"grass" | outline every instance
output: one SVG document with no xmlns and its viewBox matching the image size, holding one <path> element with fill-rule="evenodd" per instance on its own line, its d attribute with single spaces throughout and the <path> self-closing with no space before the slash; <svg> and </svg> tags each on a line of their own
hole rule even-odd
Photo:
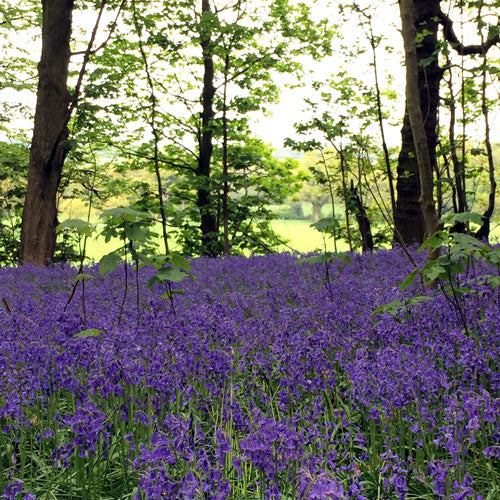
<svg viewBox="0 0 500 500">
<path fill-rule="evenodd" d="M 306 253 L 325 249 L 325 243 L 323 235 L 311 226 L 311 220 L 297 219 L 293 220 L 283 219 L 277 219 L 270 222 L 273 229 L 287 243 L 278 247 L 276 251 L 283 252 L 294 250 L 299 252 Z M 104 237 L 89 238 L 87 242 L 87 257 L 96 263 L 106 254 L 116 249 L 122 245 L 121 240 L 115 239 L 105 242 Z M 86 206 L 77 200 L 71 200 L 71 204 L 68 203 L 62 207 L 61 221 L 70 218 L 86 218 Z M 490 242 L 494 244 L 500 242 L 500 224 L 494 222 L 491 229 Z M 337 250 L 341 252 L 350 250 L 345 240 L 337 240 Z M 304 216 L 310 216 L 312 212 L 311 203 L 302 203 L 302 209 Z M 333 237 L 326 237 L 326 251 L 334 251 Z M 322 217 L 331 217 L 331 210 L 325 205 L 322 211 Z M 173 241 L 173 231 L 170 243 L 173 250 L 178 250 Z M 156 233 L 161 234 L 161 227 L 159 222 L 155 228 Z M 100 223 L 99 217 L 92 217 L 92 223 Z M 273 207 L 276 213 L 286 205 Z M 158 245 L 162 245 L 161 239 L 158 237 Z M 340 214 L 340 208 L 336 209 Z M 101 225 L 98 230 L 102 229 Z"/>
<path fill-rule="evenodd" d="M 314 228 L 310 227 L 312 221 L 302 220 L 275 220 L 271 222 L 272 229 L 282 237 L 290 241 L 289 247 L 284 245 L 279 249 L 283 251 L 290 250 L 290 247 L 300 252 L 311 252 L 317 250 L 324 250 L 324 239 L 322 234 Z M 347 243 L 343 241 L 337 241 L 337 247 L 338 251 L 347 251 L 349 248 Z M 330 235 L 326 239 L 327 251 L 334 251 L 333 239 Z"/>
</svg>

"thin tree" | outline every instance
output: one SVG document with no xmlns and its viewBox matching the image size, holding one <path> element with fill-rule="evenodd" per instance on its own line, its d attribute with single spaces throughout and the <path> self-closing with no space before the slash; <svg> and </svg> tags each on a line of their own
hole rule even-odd
<svg viewBox="0 0 500 500">
<path fill-rule="evenodd" d="M 162 226 L 162 233 L 165 255 L 170 254 L 167 230 L 167 221 L 164 202 L 162 181 L 160 169 L 159 148 L 160 134 L 157 125 L 157 108 L 158 102 L 155 91 L 155 87 L 148 60 L 141 37 L 142 31 L 137 18 L 137 10 L 135 0 L 132 0 L 133 19 L 138 38 L 139 49 L 143 63 L 150 94 L 151 113 L 149 123 L 153 137 L 153 160 L 157 186 L 158 199 Z"/>
<path fill-rule="evenodd" d="M 211 165 L 213 149 L 214 123 L 214 99 L 216 91 L 214 84 L 214 78 L 213 41 L 211 37 L 211 27 L 210 19 L 212 15 L 209 0 L 202 0 L 200 43 L 202 51 L 204 74 L 203 72 L 202 105 L 201 120 L 199 132 L 199 145 L 198 164 L 195 172 L 198 179 L 197 198 L 197 205 L 200 212 L 201 220 L 200 231 L 201 229 L 202 250 L 204 255 L 215 256 L 218 252 L 214 246 L 217 236 L 217 229 L 216 218 L 211 209 L 211 190 L 210 186 L 211 178 Z"/>
</svg>

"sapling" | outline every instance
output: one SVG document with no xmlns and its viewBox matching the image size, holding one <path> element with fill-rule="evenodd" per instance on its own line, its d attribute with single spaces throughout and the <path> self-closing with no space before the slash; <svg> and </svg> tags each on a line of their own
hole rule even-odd
<svg viewBox="0 0 500 500">
<path fill-rule="evenodd" d="M 330 263 L 336 258 L 345 260 L 348 264 L 350 262 L 350 258 L 347 253 L 331 252 L 327 251 L 326 244 L 326 235 L 331 234 L 335 230 L 339 228 L 339 224 L 337 219 L 333 217 L 327 217 L 309 225 L 322 233 L 323 237 L 324 250 L 322 254 L 312 256 L 300 259 L 296 262 L 307 262 L 311 264 L 324 264 L 325 268 L 324 283 L 330 297 L 330 299 L 333 303 L 333 292 L 330 274 Z"/>
<path fill-rule="evenodd" d="M 156 275 L 149 281 L 148 286 L 152 287 L 155 283 L 161 283 L 165 285 L 166 291 L 161 297 L 170 301 L 171 309 L 175 315 L 174 295 L 182 293 L 181 291 L 172 289 L 172 283 L 179 282 L 188 277 L 196 279 L 190 272 L 191 268 L 189 263 L 180 253 L 170 252 L 166 255 L 155 255 L 146 245 L 151 234 L 148 228 L 150 218 L 148 214 L 129 208 L 116 208 L 104 211 L 101 217 L 107 218 L 103 233 L 107 242 L 111 237 L 118 237 L 124 241 L 122 247 L 103 256 L 101 260 L 99 274 L 103 274 L 116 270 L 120 262 L 124 262 L 124 291 L 118 317 L 118 324 L 120 324 L 125 304 L 128 288 L 128 266 L 127 259 L 129 252 L 135 262 L 136 286 L 137 290 L 136 301 L 137 311 L 140 316 L 139 273 L 139 267 L 145 265 L 153 265 L 157 271 Z"/>
<path fill-rule="evenodd" d="M 138 248 L 145 245 L 150 234 L 146 224 L 150 218 L 149 214 L 129 208 L 119 208 L 108 209 L 99 216 L 105 220 L 105 225 L 102 234 L 107 242 L 113 237 L 119 237 L 123 242 L 123 246 L 103 256 L 100 261 L 99 275 L 115 271 L 122 260 L 124 264 L 124 290 L 118 318 L 118 323 L 120 325 L 128 290 L 128 264 L 127 260 L 129 250 L 136 263 L 136 281 L 137 291 L 139 290 L 138 275 L 138 265 L 139 257 Z M 139 295 L 137 295 L 137 309 L 139 314 Z"/>
<path fill-rule="evenodd" d="M 78 241 L 80 257 L 80 263 L 77 275 L 74 277 L 72 290 L 64 308 L 64 315 L 75 294 L 79 282 L 82 284 L 82 301 L 83 325 L 84 331 L 87 327 L 87 321 L 85 295 L 85 280 L 93 277 L 91 275 L 84 273 L 84 263 L 86 256 L 86 247 L 87 239 L 92 236 L 94 227 L 88 220 L 86 221 L 79 219 L 69 219 L 64 221 L 56 227 L 56 233 L 67 232 L 74 232 L 78 237 Z"/>
<path fill-rule="evenodd" d="M 174 315 L 176 314 L 174 299 L 174 295 L 179 294 L 183 294 L 181 290 L 172 289 L 172 283 L 178 283 L 187 278 L 197 280 L 197 278 L 190 272 L 192 268 L 189 262 L 180 254 L 176 252 L 171 252 L 167 255 L 163 256 L 151 256 L 144 262 L 155 267 L 157 271 L 156 275 L 147 283 L 150 289 L 154 284 L 159 283 L 165 284 L 166 290 L 161 297 L 170 301 L 171 310 Z"/>
</svg>

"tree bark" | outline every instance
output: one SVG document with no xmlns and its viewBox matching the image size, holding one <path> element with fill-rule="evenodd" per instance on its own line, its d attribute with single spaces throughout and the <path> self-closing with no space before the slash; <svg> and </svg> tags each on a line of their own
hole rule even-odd
<svg viewBox="0 0 500 500">
<path fill-rule="evenodd" d="M 437 217 L 433 192 L 434 185 L 433 180 L 433 159 L 435 163 L 435 142 L 430 144 L 429 137 L 422 110 L 422 94 L 420 90 L 418 63 L 422 62 L 417 51 L 417 35 L 416 26 L 422 26 L 416 12 L 414 5 L 421 3 L 410 0 L 401 0 L 400 4 L 402 24 L 402 32 L 405 49 L 406 75 L 406 104 L 417 158 L 421 193 L 419 200 L 425 224 L 425 238 L 431 237 L 438 228 L 439 222 Z M 435 252 L 430 251 L 429 258 L 436 258 Z M 429 113 L 428 120 L 436 116 L 436 113 Z M 437 138 L 435 127 L 433 138 Z M 435 2 L 437 7 L 439 7 L 439 2 Z M 424 2 L 428 5 L 432 2 Z M 432 157 L 432 151 L 434 151 L 434 157 Z"/>
<path fill-rule="evenodd" d="M 352 179 L 349 191 L 349 197 L 351 202 L 351 206 L 353 207 L 361 236 L 362 240 L 362 252 L 373 251 L 374 246 L 370 222 L 366 213 L 366 210 L 362 203 L 356 187 L 355 188 Z"/>
<path fill-rule="evenodd" d="M 352 238 L 350 228 L 349 205 L 348 194 L 347 181 L 345 159 L 344 154 L 342 149 L 336 149 L 340 157 L 340 162 L 342 181 L 342 187 L 344 202 L 345 213 L 347 236 L 349 248 L 351 252 L 353 251 Z"/>
<path fill-rule="evenodd" d="M 217 223 L 215 215 L 211 211 L 211 191 L 210 187 L 211 163 L 213 148 L 213 138 L 214 98 L 216 90 L 214 86 L 214 66 L 212 54 L 212 43 L 209 29 L 204 29 L 201 35 L 201 44 L 204 68 L 202 99 L 201 128 L 200 132 L 198 165 L 195 172 L 199 183 L 197 191 L 197 205 L 201 215 L 202 251 L 203 255 L 213 256 L 217 255 L 216 243 L 217 239 Z M 202 16 L 210 11 L 209 0 L 202 0 Z"/>
<path fill-rule="evenodd" d="M 33 134 L 30 153 L 27 188 L 23 213 L 19 259 L 21 263 L 32 263 L 36 265 L 46 265 L 54 255 L 56 241 L 57 211 L 56 200 L 62 169 L 68 150 L 65 142 L 68 136 L 67 125 L 68 108 L 71 97 L 67 88 L 68 68 L 70 56 L 70 41 L 72 20 L 73 0 L 42 0 L 43 23 L 42 28 L 42 53 L 38 68 L 39 78 Z"/>
<path fill-rule="evenodd" d="M 486 79 L 486 72 L 487 58 L 485 53 L 483 59 L 482 81 L 481 88 L 481 98 L 482 112 L 484 120 L 485 132 L 485 143 L 487 154 L 489 179 L 490 183 L 490 190 L 488 198 L 488 205 L 482 216 L 482 224 L 478 231 L 476 232 L 475 237 L 482 240 L 483 239 L 488 240 L 490 231 L 490 220 L 495 208 L 495 200 L 497 185 L 495 175 L 495 167 L 490 137 L 489 112 L 486 97 L 486 88 L 487 84 Z"/>
<path fill-rule="evenodd" d="M 321 199 L 319 200 L 313 200 L 312 203 L 312 218 L 314 222 L 316 222 L 320 220 L 322 216 L 322 208 L 324 204 Z"/>
<path fill-rule="evenodd" d="M 396 209 L 394 215 L 394 220 L 395 230 L 399 236 L 396 241 L 400 239 L 407 245 L 418 243 L 422 243 L 424 238 L 424 222 L 419 202 L 420 194 L 420 182 L 418 166 L 408 113 L 406 108 L 401 132 L 402 144 L 398 159 L 397 170 L 397 179 L 396 186 L 397 194 Z"/>
<path fill-rule="evenodd" d="M 464 164 L 465 158 L 460 161 L 457 154 L 457 145 L 455 137 L 456 109 L 455 99 L 453 93 L 453 84 L 451 68 L 451 61 L 448 56 L 447 60 L 447 64 L 450 68 L 450 74 L 448 83 L 448 87 L 450 94 L 450 104 L 449 108 L 450 114 L 449 128 L 448 133 L 450 145 L 450 157 L 453 168 L 455 182 L 454 187 L 456 192 L 457 202 L 457 210 L 461 213 L 467 211 L 467 204 L 465 186 Z M 465 228 L 465 223 L 457 223 L 455 228 L 461 232 L 464 232 Z M 465 141 L 465 137 L 461 140 Z"/>
<path fill-rule="evenodd" d="M 229 188 L 228 155 L 228 130 L 227 107 L 227 91 L 229 67 L 229 53 L 226 53 L 225 58 L 223 97 L 223 133 L 222 156 L 223 172 L 222 170 L 223 180 L 222 207 L 223 223 L 224 249 L 225 255 L 229 257 L 231 250 L 231 245 L 229 237 L 229 212 L 228 208 Z"/>
<path fill-rule="evenodd" d="M 409 3 L 414 19 L 413 31 L 415 35 L 413 41 L 417 63 L 417 85 L 411 97 L 419 101 L 431 169 L 436 169 L 437 122 L 439 101 L 439 90 L 442 71 L 439 66 L 436 53 L 439 9 L 439 0 L 415 0 Z M 420 203 L 421 191 L 420 177 L 417 156 L 410 118 L 408 112 L 408 101 L 407 101 L 401 134 L 402 142 L 397 169 L 397 194 L 396 209 L 394 218 L 395 229 L 405 244 L 419 243 L 423 241 L 425 233 L 425 222 Z M 416 29 L 416 25 L 421 33 L 425 29 L 425 34 L 419 42 L 415 44 Z"/>
</svg>

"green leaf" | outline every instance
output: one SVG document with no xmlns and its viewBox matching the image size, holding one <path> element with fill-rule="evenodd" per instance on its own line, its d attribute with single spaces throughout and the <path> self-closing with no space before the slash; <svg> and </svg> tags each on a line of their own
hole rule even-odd
<svg viewBox="0 0 500 500">
<path fill-rule="evenodd" d="M 186 278 L 190 278 L 197 281 L 196 277 L 183 269 L 170 267 L 168 268 L 162 268 L 158 270 L 157 274 L 150 279 L 147 285 L 150 289 L 155 283 L 172 282 L 180 282 Z"/>
<path fill-rule="evenodd" d="M 468 251 L 474 250 L 478 248 L 484 249 L 488 251 L 491 249 L 489 247 L 471 235 L 463 233 L 452 233 L 451 237 L 453 241 L 461 245 L 464 250 L 470 250 Z"/>
<path fill-rule="evenodd" d="M 410 305 L 414 305 L 423 302 L 429 301 L 433 301 L 434 299 L 433 297 L 427 296 L 415 296 L 417 297 L 413 297 L 407 300 L 407 304 Z"/>
<path fill-rule="evenodd" d="M 333 229 L 339 226 L 338 222 L 335 218 L 331 217 L 326 217 L 328 218 L 323 218 L 314 223 L 310 224 L 310 227 L 312 227 L 316 229 L 321 232 L 327 232 L 329 233 L 333 231 Z"/>
<path fill-rule="evenodd" d="M 324 263 L 328 262 L 332 262 L 334 258 L 343 260 L 347 263 L 351 263 L 351 258 L 347 253 L 335 252 L 325 252 L 318 255 L 313 255 L 315 256 L 301 258 L 296 261 L 298 263 L 302 263 L 306 262 L 310 264 Z"/>
<path fill-rule="evenodd" d="M 482 222 L 482 215 L 477 213 L 469 212 L 464 212 L 462 213 L 450 214 L 444 217 L 443 218 L 443 222 L 453 225 L 458 222 L 466 223 L 468 222 L 472 222 L 481 226 Z"/>
<path fill-rule="evenodd" d="M 166 300 L 171 298 L 172 296 L 177 295 L 182 295 L 185 293 L 181 290 L 174 289 L 163 293 L 161 296 L 161 298 Z"/>
<path fill-rule="evenodd" d="M 105 255 L 101 258 L 100 262 L 99 275 L 102 275 L 112 271 L 116 270 L 118 266 L 121 261 L 121 257 L 112 251 L 111 253 Z"/>
<path fill-rule="evenodd" d="M 413 284 L 418 273 L 420 273 L 420 270 L 421 269 L 417 268 L 407 275 L 405 279 L 400 286 L 400 290 L 403 291 L 409 286 Z"/>
<path fill-rule="evenodd" d="M 457 287 L 455 288 L 454 289 L 455 294 L 457 297 L 461 297 L 473 294 L 474 293 L 472 289 L 467 287 Z"/>
<path fill-rule="evenodd" d="M 80 332 L 73 337 L 78 338 L 96 337 L 102 333 L 104 333 L 104 331 L 99 329 L 87 329 Z"/>
<path fill-rule="evenodd" d="M 68 219 L 60 223 L 56 228 L 56 232 L 59 233 L 65 230 L 73 231 L 78 234 L 87 236 L 91 237 L 93 230 L 93 225 L 88 222 L 81 219 Z"/>
<path fill-rule="evenodd" d="M 169 260 L 173 266 L 177 267 L 178 268 L 183 268 L 186 270 L 190 271 L 192 268 L 190 262 L 188 262 L 182 254 L 176 253 L 173 253 L 169 254 Z"/>
<path fill-rule="evenodd" d="M 310 257 L 305 257 L 297 260 L 296 262 L 299 263 L 306 263 L 313 264 L 331 262 L 334 256 L 333 252 L 326 252 L 324 253 L 319 255 L 315 255 Z"/>
<path fill-rule="evenodd" d="M 420 59 L 418 63 L 422 65 L 422 67 L 426 67 L 433 63 L 435 61 L 436 57 L 437 56 L 433 55 L 432 56 L 425 58 Z"/>
<path fill-rule="evenodd" d="M 431 247 L 432 249 L 436 249 L 444 245 L 449 240 L 448 234 L 443 231 L 438 231 L 429 238 L 422 243 L 418 250 L 419 253 L 427 247 Z"/>
<path fill-rule="evenodd" d="M 124 230 L 126 238 L 133 241 L 138 242 L 145 242 L 147 239 L 147 235 L 148 235 L 147 231 L 140 227 L 140 225 L 136 223 L 131 223 L 133 224 L 127 225 Z"/>
<path fill-rule="evenodd" d="M 158 270 L 157 277 L 160 281 L 164 281 L 179 282 L 188 277 L 192 276 L 184 270 L 179 268 L 169 268 L 162 268 Z"/>
<path fill-rule="evenodd" d="M 485 260 L 489 263 L 498 266 L 500 265 L 500 247 L 496 247 L 498 248 L 490 249 L 490 247 L 488 252 L 485 256 Z"/>
<path fill-rule="evenodd" d="M 384 313 L 387 313 L 393 316 L 397 314 L 398 314 L 399 310 L 404 307 L 404 304 L 400 301 L 396 299 L 396 300 L 391 301 L 390 303 L 384 304 L 372 311 L 372 315 Z"/>
<path fill-rule="evenodd" d="M 428 282 L 432 282 L 439 278 L 447 278 L 447 273 L 446 268 L 438 264 L 434 261 L 427 264 L 433 264 L 431 265 L 427 265 L 423 267 L 422 273 Z"/>
<path fill-rule="evenodd" d="M 149 214 L 142 212 L 129 208 L 116 207 L 116 208 L 109 209 L 102 212 L 100 216 L 102 218 L 111 218 L 116 221 L 126 221 L 133 222 L 145 219 L 150 218 Z"/>
<path fill-rule="evenodd" d="M 88 280 L 93 278 L 93 276 L 89 274 L 83 273 L 79 273 L 81 274 L 77 274 L 73 279 L 73 283 L 77 283 L 82 281 L 84 280 Z"/>
<path fill-rule="evenodd" d="M 500 276 L 494 276 L 496 277 L 491 277 L 489 278 L 489 282 L 492 288 L 495 290 L 500 286 Z"/>
</svg>

